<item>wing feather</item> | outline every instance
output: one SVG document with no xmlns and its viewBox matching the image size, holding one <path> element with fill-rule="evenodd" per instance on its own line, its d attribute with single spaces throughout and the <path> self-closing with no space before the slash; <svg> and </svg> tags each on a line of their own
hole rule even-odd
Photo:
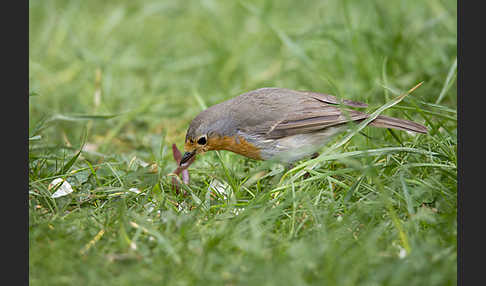
<svg viewBox="0 0 486 286">
<path fill-rule="evenodd" d="M 347 114 L 342 113 L 338 114 L 324 114 L 320 116 L 312 117 L 306 117 L 298 119 L 292 120 L 285 120 L 280 123 L 272 130 L 265 135 L 265 139 L 276 139 L 284 137 L 293 135 L 313 132 L 321 130 L 330 127 L 344 124 L 351 121 L 355 121 L 364 119 L 368 117 L 368 114 L 363 113 L 352 110 L 348 110 Z"/>
<path fill-rule="evenodd" d="M 298 91 L 281 88 L 263 88 L 245 94 L 239 100 L 252 103 L 244 105 L 252 108 L 246 112 L 232 112 L 243 117 L 237 121 L 244 122 L 244 126 L 240 126 L 239 129 L 248 133 L 258 134 L 266 139 L 276 139 L 297 134 L 313 132 L 329 127 L 338 125 L 366 118 L 368 115 L 365 113 L 346 108 L 345 106 L 362 108 L 368 106 L 364 103 L 347 100 L 342 100 L 330 95 L 307 91 Z M 240 106 L 242 105 L 236 104 L 233 106 Z"/>
</svg>

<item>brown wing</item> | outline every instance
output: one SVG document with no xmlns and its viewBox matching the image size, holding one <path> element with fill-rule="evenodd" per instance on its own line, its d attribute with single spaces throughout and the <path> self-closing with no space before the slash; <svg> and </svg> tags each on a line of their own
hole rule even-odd
<svg viewBox="0 0 486 286">
<path fill-rule="evenodd" d="M 342 124 L 350 121 L 354 121 L 366 118 L 368 115 L 361 112 L 349 109 L 343 107 L 343 105 L 355 107 L 366 107 L 367 105 L 363 103 L 347 100 L 342 100 L 340 106 L 340 100 L 333 96 L 329 95 L 312 92 L 300 91 L 278 88 L 263 88 L 243 95 L 239 100 L 245 101 L 245 106 L 251 106 L 251 109 L 246 112 L 236 112 L 244 116 L 240 122 L 245 122 L 245 132 L 255 133 L 268 139 L 275 139 L 297 134 L 307 133 L 317 131 L 325 128 Z"/>
<path fill-rule="evenodd" d="M 313 92 L 300 92 L 306 94 L 311 97 L 318 100 L 326 103 L 335 104 L 340 104 L 352 107 L 363 108 L 369 106 L 365 103 L 359 102 L 343 99 L 341 100 L 335 97 L 335 96 L 324 94 Z"/>
<path fill-rule="evenodd" d="M 352 110 L 341 110 L 334 107 L 331 106 L 324 108 L 320 115 L 310 117 L 304 116 L 300 118 L 296 118 L 289 120 L 284 120 L 273 126 L 265 133 L 264 137 L 268 139 L 275 139 L 298 134 L 309 133 L 321 130 L 326 128 L 343 124 L 352 121 L 362 120 L 368 117 L 368 114 Z"/>
<path fill-rule="evenodd" d="M 426 134 L 428 132 L 428 128 L 418 123 L 414 122 L 408 120 L 395 118 L 381 115 L 380 115 L 369 124 L 372 126 L 384 128 L 389 128 L 420 133 Z"/>
</svg>

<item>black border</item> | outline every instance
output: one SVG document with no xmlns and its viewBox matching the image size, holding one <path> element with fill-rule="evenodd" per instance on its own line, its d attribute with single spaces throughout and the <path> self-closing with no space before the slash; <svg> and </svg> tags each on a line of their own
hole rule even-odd
<svg viewBox="0 0 486 286">
<path fill-rule="evenodd" d="M 457 39 L 458 49 L 457 94 L 458 128 L 458 143 L 457 147 L 458 163 L 458 215 L 457 220 L 458 230 L 457 255 L 458 285 L 480 285 L 484 283 L 484 253 L 480 246 L 484 245 L 484 238 L 482 234 L 484 227 L 484 201 L 481 197 L 486 191 L 483 184 L 479 180 L 485 177 L 483 164 L 484 159 L 478 156 L 484 152 L 484 139 L 482 135 L 485 129 L 483 125 L 485 120 L 480 116 L 484 115 L 482 100 L 485 96 L 484 91 L 484 72 L 485 66 L 484 55 L 486 48 L 483 42 L 484 34 L 484 10 L 478 1 L 463 1 L 458 1 L 457 17 L 458 23 L 458 35 Z M 477 7 L 472 6 L 477 3 Z"/>
<path fill-rule="evenodd" d="M 4 265 L 2 279 L 6 284 L 17 285 L 29 285 L 29 241 L 28 174 L 29 84 L 28 78 L 29 54 L 28 44 L 29 40 L 28 24 L 29 12 L 29 1 L 11 1 L 4 4 L 2 11 L 1 19 L 2 35 L 2 56 L 3 60 L 2 73 L 2 118 L 2 134 L 3 171 L 1 191 L 4 197 L 1 210 L 2 224 L 1 228 Z"/>
</svg>

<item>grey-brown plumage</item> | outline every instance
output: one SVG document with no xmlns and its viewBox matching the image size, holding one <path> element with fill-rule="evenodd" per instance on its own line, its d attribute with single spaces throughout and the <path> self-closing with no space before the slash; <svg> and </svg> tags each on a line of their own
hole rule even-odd
<svg viewBox="0 0 486 286">
<path fill-rule="evenodd" d="M 281 88 L 262 88 L 257 90 L 251 91 L 216 105 L 210 107 L 199 114 L 191 123 L 186 136 L 186 141 L 204 135 L 211 137 L 217 136 L 222 137 L 226 136 L 230 137 L 243 138 L 261 150 L 261 160 L 274 159 L 287 162 L 298 160 L 313 153 L 320 148 L 335 134 L 346 128 L 348 121 L 360 122 L 370 115 L 347 107 L 363 108 L 368 106 L 366 104 L 349 100 L 339 101 L 336 97 L 315 92 L 299 91 Z M 427 133 L 427 129 L 423 125 L 407 120 L 379 115 L 370 125 L 383 128 L 390 128 L 421 133 Z"/>
</svg>

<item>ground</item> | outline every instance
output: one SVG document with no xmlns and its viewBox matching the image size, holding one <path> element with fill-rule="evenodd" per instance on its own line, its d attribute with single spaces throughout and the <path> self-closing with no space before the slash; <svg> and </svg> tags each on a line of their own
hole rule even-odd
<svg viewBox="0 0 486 286">
<path fill-rule="evenodd" d="M 455 285 L 457 277 L 457 185 L 456 2 L 451 0 L 417 1 L 335 1 L 48 1 L 29 1 L 29 279 L 31 285 Z M 381 114 L 414 120 L 430 128 L 426 136 L 369 127 L 332 140 L 317 159 L 297 162 L 291 170 L 282 165 L 251 160 L 229 152 L 211 152 L 199 157 L 189 169 L 192 181 L 185 188 L 187 197 L 174 191 L 170 174 L 176 167 L 171 147 L 175 143 L 181 150 L 189 121 L 206 107 L 254 89 L 272 86 L 315 91 L 367 103 L 371 114 L 421 82 L 421 86 Z M 67 181 L 74 192 L 54 199 L 55 187 L 49 186 L 57 177 Z"/>
</svg>

